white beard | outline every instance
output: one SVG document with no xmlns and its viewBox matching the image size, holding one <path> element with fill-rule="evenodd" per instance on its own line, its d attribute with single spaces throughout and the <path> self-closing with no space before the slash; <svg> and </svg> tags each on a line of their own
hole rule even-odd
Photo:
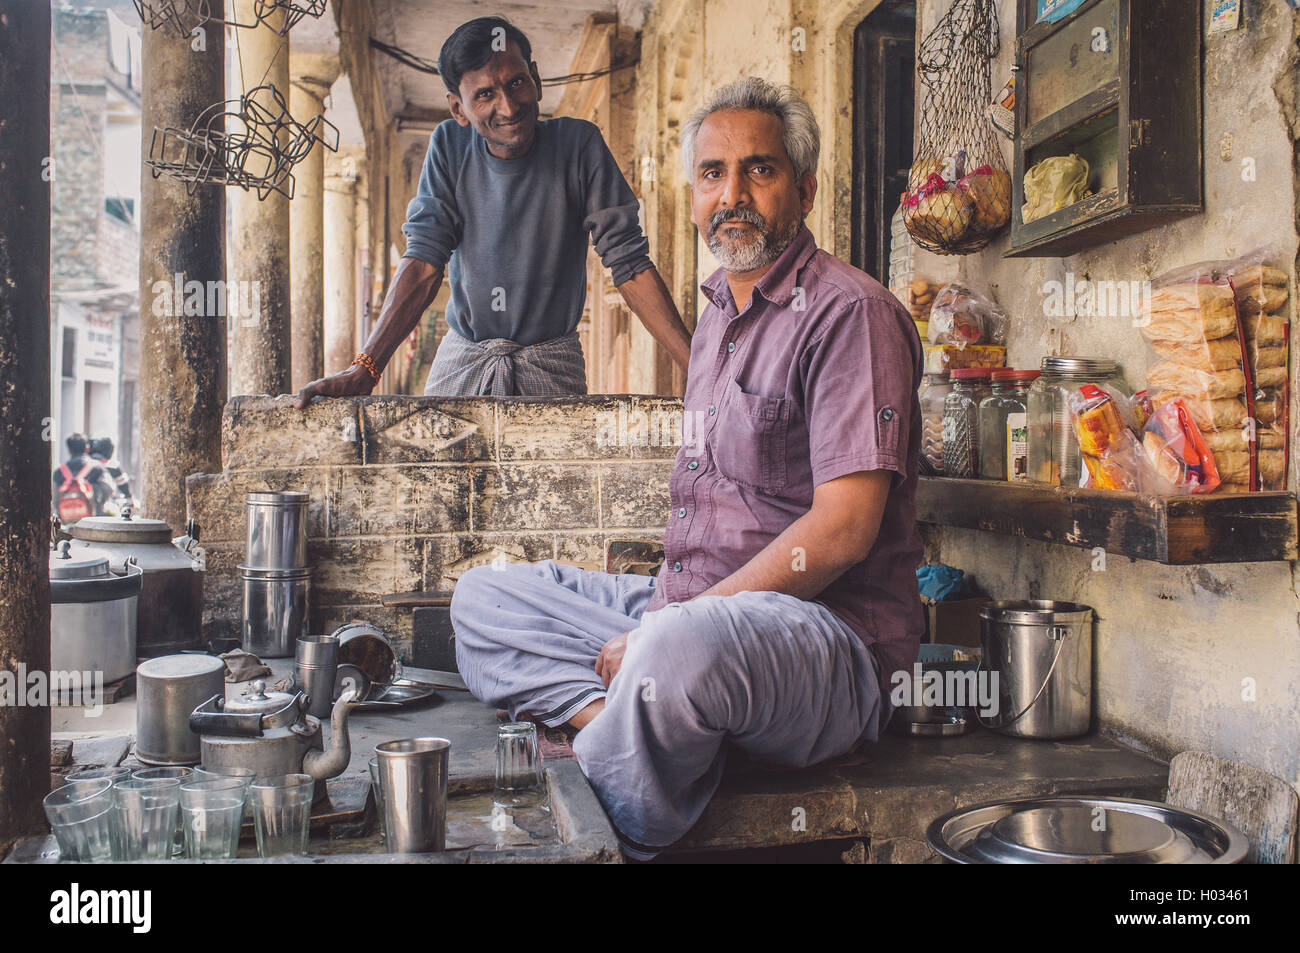
<svg viewBox="0 0 1300 953">
<path fill-rule="evenodd" d="M 782 254 L 798 233 L 799 222 L 793 222 L 787 234 L 775 233 L 771 235 L 755 230 L 754 236 L 748 240 L 724 240 L 719 233 L 721 226 L 709 237 L 708 246 L 726 272 L 745 273 L 770 265 Z"/>
</svg>

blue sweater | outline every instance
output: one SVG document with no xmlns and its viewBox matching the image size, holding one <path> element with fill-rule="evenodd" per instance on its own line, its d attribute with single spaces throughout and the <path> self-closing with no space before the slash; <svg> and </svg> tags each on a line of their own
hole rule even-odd
<svg viewBox="0 0 1300 953">
<path fill-rule="evenodd" d="M 534 145 L 524 157 L 508 161 L 489 154 L 483 137 L 451 120 L 440 123 L 431 136 L 417 194 L 409 205 L 403 231 L 407 244 L 405 254 L 447 269 L 451 297 L 446 316 L 451 329 L 475 342 L 501 337 L 526 345 L 566 335 L 577 328 L 585 301 L 588 234 L 616 286 L 652 265 L 638 217 L 637 201 L 594 123 L 564 117 L 539 121 Z"/>
</svg>

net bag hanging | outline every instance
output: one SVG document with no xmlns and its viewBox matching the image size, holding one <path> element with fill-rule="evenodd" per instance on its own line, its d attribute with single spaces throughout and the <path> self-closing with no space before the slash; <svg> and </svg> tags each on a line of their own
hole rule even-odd
<svg viewBox="0 0 1300 953">
<path fill-rule="evenodd" d="M 920 141 L 902 203 L 905 227 L 918 245 L 938 254 L 968 254 L 982 249 L 1010 221 L 1011 181 L 986 112 L 991 96 L 991 63 L 1000 48 L 995 0 L 954 0 L 952 7 L 923 41 L 916 57 L 921 91 Z"/>
</svg>

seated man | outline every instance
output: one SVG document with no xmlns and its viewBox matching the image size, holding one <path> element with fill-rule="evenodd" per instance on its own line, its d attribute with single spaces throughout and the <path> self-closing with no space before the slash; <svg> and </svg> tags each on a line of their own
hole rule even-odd
<svg viewBox="0 0 1300 953">
<path fill-rule="evenodd" d="M 460 670 L 474 695 L 519 717 L 579 728 L 573 750 L 632 858 L 648 859 L 682 836 L 699 817 L 721 780 L 727 741 L 757 760 L 793 768 L 814 764 L 876 739 L 888 716 L 890 675 L 912 666 L 923 627 L 915 570 L 923 554 L 914 514 L 920 422 L 917 394 L 922 364 L 921 342 L 906 310 L 875 280 L 819 249 L 802 220 L 813 207 L 820 133 L 810 109 L 794 91 L 751 77 L 722 88 L 682 129 L 682 152 L 692 185 L 692 218 L 723 266 L 701 285 L 709 300 L 694 335 L 685 400 L 686 415 L 703 421 L 701 438 L 681 448 L 670 480 L 671 510 L 664 543 L 666 560 L 657 578 L 592 572 L 554 563 L 475 568 L 461 576 L 451 607 Z"/>
</svg>

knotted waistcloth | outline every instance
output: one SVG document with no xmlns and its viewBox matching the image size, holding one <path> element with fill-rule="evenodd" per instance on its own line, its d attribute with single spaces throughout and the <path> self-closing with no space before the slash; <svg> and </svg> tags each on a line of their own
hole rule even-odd
<svg viewBox="0 0 1300 953">
<path fill-rule="evenodd" d="M 449 328 L 436 351 L 425 388 L 425 396 L 549 396 L 586 393 L 585 362 L 578 332 L 526 346 L 507 339 L 497 338 L 475 343 Z"/>
</svg>

